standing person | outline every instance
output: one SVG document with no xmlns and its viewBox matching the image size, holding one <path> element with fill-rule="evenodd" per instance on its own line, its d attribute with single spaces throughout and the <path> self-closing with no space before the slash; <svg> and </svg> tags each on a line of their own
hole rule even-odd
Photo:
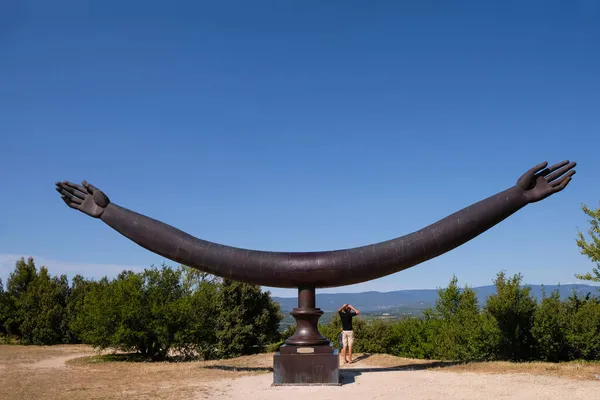
<svg viewBox="0 0 600 400">
<path fill-rule="evenodd" d="M 345 363 L 352 363 L 352 347 L 354 339 L 354 334 L 352 324 L 352 318 L 358 315 L 360 312 L 350 304 L 344 304 L 338 311 L 342 324 L 342 354 Z M 347 360 L 346 355 L 346 351 L 348 348 L 348 354 L 350 361 Z"/>
</svg>

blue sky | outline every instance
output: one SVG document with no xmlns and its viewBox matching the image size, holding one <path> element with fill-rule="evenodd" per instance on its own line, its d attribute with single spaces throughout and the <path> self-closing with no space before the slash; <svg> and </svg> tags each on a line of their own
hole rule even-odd
<svg viewBox="0 0 600 400">
<path fill-rule="evenodd" d="M 372 243 L 407 234 L 512 185 L 524 171 L 541 161 L 577 160 L 577 173 L 567 190 L 540 203 L 533 204 L 462 247 L 406 271 L 366 283 L 322 291 L 333 292 L 444 287 L 455 273 L 463 285 L 489 285 L 499 270 L 523 273 L 526 283 L 575 283 L 574 273 L 590 271 L 593 265 L 575 246 L 576 232 L 588 228 L 580 203 L 600 207 L 600 111 L 600 3 L 593 1 L 458 2 L 274 1 L 165 2 L 161 1 L 4 2 L 0 14 L 0 174 L 4 189 L 0 198 L 0 277 L 6 280 L 18 257 L 32 255 L 54 274 L 112 276 L 124 268 L 139 269 L 169 261 L 142 249 L 102 223 L 66 207 L 54 190 L 56 180 L 89 181 L 105 191 L 113 202 L 158 219 L 204 239 L 246 248 L 293 251 L 328 250 Z M 295 295 L 293 290 L 270 289 L 274 295 Z"/>
</svg>

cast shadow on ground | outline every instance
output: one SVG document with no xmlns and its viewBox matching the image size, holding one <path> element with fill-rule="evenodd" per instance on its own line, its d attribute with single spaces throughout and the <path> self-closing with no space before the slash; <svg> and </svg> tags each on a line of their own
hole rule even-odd
<svg viewBox="0 0 600 400">
<path fill-rule="evenodd" d="M 158 362 L 171 363 L 180 363 L 202 361 L 195 357 L 173 356 L 153 358 L 136 353 L 110 353 L 106 354 L 97 354 L 86 357 L 90 363 L 107 362 L 112 362 L 119 363 L 117 362 L 130 363 L 154 363 Z"/>
<path fill-rule="evenodd" d="M 340 383 L 343 385 L 354 383 L 357 376 L 359 376 L 363 373 L 370 372 L 382 372 L 405 371 L 418 371 L 436 368 L 442 368 L 449 367 L 463 363 L 459 362 L 452 362 L 432 361 L 425 363 L 419 363 L 390 367 L 382 367 L 384 368 L 374 367 L 355 368 L 349 367 L 340 369 Z"/>
<path fill-rule="evenodd" d="M 240 367 L 236 366 L 216 365 L 211 365 L 209 366 L 204 366 L 201 368 L 208 369 L 213 369 L 226 371 L 243 372 L 259 372 L 257 371 L 266 372 L 273 372 L 273 367 Z"/>
<path fill-rule="evenodd" d="M 354 359 L 352 364 L 346 364 L 346 367 L 340 368 L 339 372 L 341 385 L 343 385 L 355 383 L 356 377 L 361 375 L 362 373 L 381 372 L 406 371 L 418 371 L 430 369 L 450 367 L 455 365 L 462 364 L 462 362 L 440 361 L 433 361 L 422 363 L 418 363 L 402 365 L 390 367 L 352 367 L 348 366 L 368 358 L 372 355 L 370 354 L 364 354 Z M 240 372 L 273 372 L 273 367 L 248 367 L 224 365 L 208 365 L 201 368 L 227 371 Z"/>
<path fill-rule="evenodd" d="M 353 363 L 355 363 L 366 359 L 370 357 L 372 355 L 368 353 L 365 353 L 360 356 L 353 359 Z"/>
</svg>

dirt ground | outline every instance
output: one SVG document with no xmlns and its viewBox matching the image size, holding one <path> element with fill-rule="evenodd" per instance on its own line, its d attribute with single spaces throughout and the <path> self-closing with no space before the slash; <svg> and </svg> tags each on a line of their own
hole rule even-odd
<svg viewBox="0 0 600 400">
<path fill-rule="evenodd" d="M 0 345 L 0 399 L 202 399 L 305 399 L 307 395 L 312 400 L 345 398 L 352 399 L 401 397 L 415 399 L 469 399 L 482 398 L 507 399 L 600 399 L 600 363 L 563 363 L 559 364 L 537 363 L 520 364 L 504 363 L 473 363 L 465 365 L 399 358 L 387 355 L 358 354 L 356 363 L 341 367 L 342 385 L 334 387 L 272 387 L 272 353 L 227 360 L 176 363 L 172 362 L 151 363 L 139 362 L 107 361 L 87 346 L 59 346 L 45 347 Z"/>
</svg>

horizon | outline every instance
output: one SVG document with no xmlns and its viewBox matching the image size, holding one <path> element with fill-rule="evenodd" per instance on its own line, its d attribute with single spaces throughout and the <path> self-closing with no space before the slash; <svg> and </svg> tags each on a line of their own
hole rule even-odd
<svg viewBox="0 0 600 400">
<path fill-rule="evenodd" d="M 104 191 L 114 203 L 162 221 L 199 238 L 236 247 L 275 251 L 315 251 L 355 247 L 406 235 L 515 184 L 519 176 L 539 162 L 577 161 L 577 173 L 565 190 L 541 202 L 531 204 L 473 240 L 441 256 L 392 275 L 359 284 L 316 290 L 320 293 L 377 291 L 445 287 L 455 274 L 463 286 L 486 286 L 503 269 L 509 275 L 521 273 L 525 282 L 576 282 L 575 274 L 589 272 L 596 265 L 581 254 L 575 242 L 579 231 L 586 232 L 589 226 L 580 204 L 595 208 L 600 204 L 598 142 L 600 98 L 600 4 L 573 1 L 566 4 L 486 4 L 472 0 L 460 4 L 432 3 L 369 3 L 243 2 L 209 4 L 187 1 L 171 4 L 149 1 L 56 4 L 35 0 L 25 5 L 15 1 L 6 8 L 0 48 L 6 59 L 0 66 L 2 120 L 0 171 L 5 190 L 0 198 L 0 275 L 5 283 L 18 258 L 33 256 L 37 265 L 47 264 L 51 275 L 116 276 L 120 271 L 174 263 L 144 249 L 97 221 L 65 206 L 54 188 L 55 181 L 87 181 Z M 264 287 L 277 297 L 294 296 L 297 290 Z"/>
<path fill-rule="evenodd" d="M 336 290 L 345 287 L 325 288 L 316 288 L 316 294 L 335 294 L 339 295 L 350 294 L 373 293 L 390 293 L 398 291 L 423 291 L 428 290 L 433 291 L 445 288 L 449 282 L 445 285 L 434 287 L 405 288 L 382 291 L 383 290 L 360 290 L 361 284 L 345 286 L 347 287 L 354 286 L 355 291 L 342 291 Z M 14 270 L 15 262 L 22 257 L 27 261 L 30 256 L 23 256 L 11 255 L 9 258 L 4 255 L 0 255 L 0 281 L 6 286 L 7 279 L 10 273 Z M 524 279 L 520 286 L 551 286 L 580 285 L 600 288 L 600 282 L 586 281 L 578 280 L 566 282 L 551 283 L 537 282 L 529 282 Z M 276 288 L 261 286 L 263 290 L 270 292 L 272 297 L 285 298 L 297 298 L 297 289 Z M 79 274 L 88 279 L 96 279 L 106 276 L 110 279 L 115 277 L 121 270 L 112 275 L 100 275 L 92 277 L 83 273 L 75 264 L 71 264 L 77 272 L 71 274 L 64 272 L 70 285 L 74 276 Z M 47 267 L 51 276 L 63 275 L 53 273 L 51 267 L 52 263 L 40 263 L 37 258 L 33 257 L 37 270 L 43 266 Z M 494 286 L 493 282 L 487 284 L 471 285 L 462 283 L 458 276 L 458 281 L 459 287 L 463 288 L 466 286 L 473 289 Z M 151 268 L 150 267 L 126 268 L 135 272 L 141 272 L 145 268 Z M 10 269 L 7 260 L 15 260 Z M 108 265 L 108 269 L 120 268 L 120 266 Z M 165 265 L 174 268 L 178 267 L 165 262 Z M 81 264 L 87 267 L 91 264 L 83 263 Z M 155 264 L 156 268 L 162 264 Z M 95 267 L 102 267 L 100 264 Z"/>
</svg>

